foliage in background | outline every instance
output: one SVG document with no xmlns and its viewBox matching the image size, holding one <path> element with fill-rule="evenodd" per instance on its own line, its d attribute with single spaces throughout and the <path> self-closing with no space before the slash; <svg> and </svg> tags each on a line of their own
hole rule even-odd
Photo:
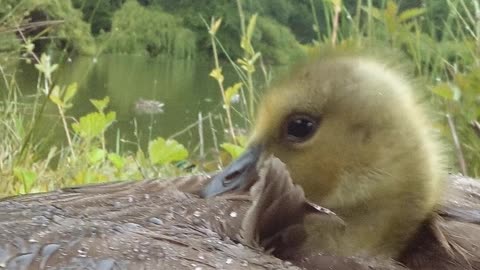
<svg viewBox="0 0 480 270">
<path fill-rule="evenodd" d="M 378 43 L 385 44 L 392 48 L 399 48 L 410 58 L 415 66 L 415 74 L 426 78 L 430 83 L 430 91 L 425 93 L 441 117 L 439 130 L 452 146 L 451 156 L 458 170 L 465 175 L 480 177 L 480 136 L 472 126 L 480 120 L 480 79 L 479 75 L 480 55 L 480 3 L 473 1 L 454 0 L 438 1 L 427 1 L 434 10 L 438 8 L 444 15 L 443 21 L 439 22 L 438 14 L 433 13 L 428 5 L 424 8 L 413 8 L 401 11 L 394 1 L 388 0 L 383 10 L 370 8 L 367 13 L 373 17 L 375 30 L 368 38 Z M 439 6 L 441 1 L 444 6 Z"/>
<path fill-rule="evenodd" d="M 2 28 L 12 29 L 20 21 L 29 22 L 40 22 L 64 19 L 67 23 L 54 27 L 43 36 L 49 38 L 36 41 L 37 52 L 41 52 L 48 44 L 58 48 L 66 48 L 82 54 L 94 54 L 95 47 L 106 47 L 109 52 L 139 53 L 146 52 L 153 56 L 160 55 L 176 56 L 183 58 L 187 55 L 208 55 L 211 48 L 210 37 L 204 30 L 202 18 L 207 19 L 213 17 L 222 18 L 224 31 L 217 34 L 226 52 L 233 58 L 242 57 L 242 50 L 237 45 L 242 34 L 236 1 L 180 0 L 117 0 L 104 1 L 98 0 L 66 0 L 62 1 L 48 0 L 35 1 L 31 0 L 0 0 L 0 17 L 8 17 L 9 23 L 3 22 L 7 27 L 0 27 L 0 34 Z M 253 39 L 264 56 L 265 61 L 280 64 L 284 64 L 303 55 L 298 42 L 307 44 L 315 40 L 325 41 L 331 34 L 332 26 L 330 0 L 245 0 L 242 5 L 247 18 L 255 13 L 259 15 L 258 26 Z M 426 6 L 427 13 L 421 25 L 426 35 L 433 37 L 442 37 L 446 32 L 442 30 L 445 20 L 457 27 L 463 27 L 463 23 L 458 15 L 452 14 L 451 7 L 461 2 L 469 8 L 473 5 L 471 1 L 444 0 L 400 1 L 399 10 Z M 365 22 L 363 14 L 359 14 L 358 6 L 384 8 L 386 0 L 343 0 L 343 15 L 351 14 L 343 17 L 341 26 L 350 30 L 355 29 L 347 23 L 353 17 L 364 25 L 372 25 L 371 19 Z M 15 48 L 15 36 L 9 31 L 0 42 L 0 48 Z M 27 37 L 34 36 L 46 28 L 35 26 L 25 33 Z M 137 31 L 135 35 L 130 37 L 126 31 Z M 91 35 L 99 37 L 96 46 Z M 147 8 L 141 9 L 133 3 L 139 3 Z M 222 50 L 219 57 L 227 57 Z M 81 17 L 87 24 L 81 22 Z"/>
<path fill-rule="evenodd" d="M 185 167 L 202 171 L 207 167 L 202 159 L 204 150 L 200 147 L 199 154 L 171 139 L 155 138 L 149 142 L 147 152 L 138 145 L 135 152 L 122 151 L 120 138 L 115 142 L 105 142 L 105 132 L 115 128 L 116 114 L 108 109 L 109 99 L 91 100 L 93 112 L 76 119 L 69 116 L 69 108 L 75 105 L 76 84 L 56 85 L 53 77 L 58 67 L 48 51 L 54 47 L 78 53 L 90 53 L 100 46 L 104 52 L 141 53 L 186 58 L 202 52 L 213 57 L 215 63 L 211 75 L 218 82 L 226 114 L 240 114 L 248 122 L 252 119 L 259 86 L 253 75 L 261 72 L 267 79 L 266 63 L 289 63 L 302 56 L 332 46 L 342 49 L 381 47 L 399 51 L 412 61 L 415 74 L 426 81 L 427 86 L 421 94 L 436 110 L 439 131 L 452 147 L 451 155 L 459 171 L 474 177 L 480 177 L 480 22 L 478 1 L 452 0 L 402 1 L 403 5 L 391 0 L 253 0 L 221 1 L 193 0 L 152 0 L 102 1 L 72 0 L 83 13 L 73 8 L 70 1 L 39 0 L 0 0 L 0 51 L 12 56 L 24 56 L 36 66 L 41 77 L 37 87 L 38 96 L 33 105 L 24 106 L 20 101 L 20 90 L 13 75 L 5 71 L 4 65 L 0 61 L 0 80 L 3 100 L 0 106 L 0 156 L 0 196 L 48 190 L 59 187 L 119 179 L 138 179 L 185 174 Z M 58 112 L 58 124 L 64 127 L 66 142 L 64 146 L 56 147 L 44 140 L 34 140 L 32 135 L 45 106 L 53 106 Z M 233 157 L 239 156 L 245 144 L 245 138 L 238 135 L 231 120 L 226 125 L 232 139 L 215 146 Z M 223 65 L 232 65 L 239 75 L 232 85 L 224 85 Z M 35 32 L 28 27 L 35 22 L 46 22 L 42 27 L 34 27 Z M 231 106 L 233 98 L 240 100 L 239 111 Z M 202 116 L 200 114 L 198 125 L 201 131 Z M 214 161 L 216 165 L 223 163 L 221 159 Z"/>
<path fill-rule="evenodd" d="M 36 0 L 0 0 L 0 48 L 6 46 L 2 43 L 13 44 L 19 41 L 14 40 L 20 29 L 25 37 L 36 40 L 36 48 L 38 52 L 47 50 L 49 48 L 65 49 L 76 53 L 85 54 L 93 54 L 95 51 L 95 42 L 90 32 L 89 25 L 82 20 L 82 14 L 79 10 L 74 9 L 70 1 Z M 10 47 L 10 49 L 18 52 L 18 47 Z"/>
<path fill-rule="evenodd" d="M 108 32 L 112 30 L 112 18 L 115 11 L 119 9 L 125 2 L 125 0 L 119 0 L 97 1 L 75 0 L 71 0 L 74 7 L 82 11 L 83 15 L 83 20 L 90 24 L 91 33 L 96 36 L 104 32 Z"/>
<path fill-rule="evenodd" d="M 222 18 L 222 30 L 217 34 L 217 38 L 222 41 L 223 51 L 219 51 L 219 56 L 226 57 L 226 52 L 232 58 L 237 58 L 243 55 L 243 51 L 238 45 L 242 36 L 241 25 L 241 20 L 238 14 L 238 9 L 235 1 L 210 1 L 206 0 L 186 1 L 164 0 L 139 0 L 140 3 L 150 8 L 155 7 L 162 7 L 165 11 L 182 18 L 184 26 L 197 34 L 197 47 L 199 51 L 207 53 L 211 48 L 211 44 L 209 34 L 205 32 L 205 27 L 203 20 L 213 17 Z M 267 14 L 258 13 L 256 7 L 253 6 L 251 1 L 245 1 L 243 7 L 246 17 L 249 17 L 255 13 L 259 14 L 258 25 L 253 40 L 262 50 L 265 59 L 271 62 L 279 64 L 286 64 L 293 60 L 302 56 L 302 51 L 297 41 L 288 26 L 282 24 L 273 18 L 269 18 Z M 265 5 L 267 1 L 256 1 Z"/>
<path fill-rule="evenodd" d="M 192 58 L 196 51 L 196 38 L 194 33 L 188 29 L 182 26 L 182 20 L 178 17 L 172 15 L 162 11 L 161 7 L 147 8 L 143 7 L 135 1 L 128 1 L 113 15 L 112 27 L 113 31 L 107 35 L 107 42 L 106 51 L 116 53 L 130 53 L 147 52 L 151 56 L 164 55 L 179 58 Z"/>
<path fill-rule="evenodd" d="M 242 56 L 242 51 L 238 46 L 241 37 L 240 22 L 235 1 L 182 1 L 114 0 L 110 1 L 92 0 L 65 0 L 61 1 L 49 0 L 36 1 L 32 0 L 0 0 L 0 17 L 8 18 L 7 29 L 14 29 L 20 21 L 37 23 L 52 22 L 58 19 L 66 21 L 55 27 L 52 25 L 42 38 L 34 41 L 39 54 L 48 46 L 84 54 L 95 54 L 99 48 L 109 52 L 134 53 L 147 53 L 151 56 L 161 55 L 187 58 L 197 54 L 208 55 L 211 48 L 210 37 L 205 31 L 202 18 L 223 17 L 225 30 L 218 34 L 227 53 L 234 58 Z M 279 22 L 273 17 L 260 15 L 254 40 L 264 51 L 264 57 L 268 62 L 283 64 L 302 56 L 302 51 L 298 42 L 288 26 Z M 7 42 L 0 42 L 0 47 L 11 50 L 17 48 L 18 42 L 10 30 Z M 45 28 L 34 24 L 31 31 L 23 31 L 27 38 L 34 37 Z M 256 11 L 255 4 L 247 4 L 245 8 L 248 17 Z M 226 54 L 222 51 L 219 56 L 226 58 Z M 97 36 L 96 43 L 92 36 Z"/>
<path fill-rule="evenodd" d="M 28 130 L 32 128 L 30 119 L 24 117 L 25 110 L 18 101 L 17 83 L 14 79 L 3 81 L 10 86 L 11 93 L 0 112 L 0 135 L 4 139 L 0 145 L 0 197 L 16 194 L 23 194 L 33 192 L 42 192 L 66 186 L 79 185 L 109 181 L 116 179 L 129 180 L 152 178 L 161 175 L 177 175 L 186 172 L 174 163 L 188 158 L 189 154 L 185 147 L 172 139 L 156 138 L 149 143 L 147 154 L 139 146 L 136 153 L 122 152 L 118 149 L 110 149 L 106 148 L 105 134 L 112 126 L 116 120 L 116 112 L 108 111 L 109 97 L 99 100 L 91 100 L 94 111 L 70 122 L 66 127 L 67 137 L 72 138 L 67 147 L 50 146 L 45 156 L 40 155 L 39 149 L 45 141 L 28 141 L 26 154 L 22 155 L 22 146 L 28 139 Z M 68 109 L 72 106 L 71 102 L 76 93 L 76 83 L 68 86 L 49 86 L 50 90 L 44 91 L 39 89 L 44 96 L 50 92 L 49 101 L 58 106 L 60 118 L 64 119 Z M 41 64 L 37 64 L 40 73 L 55 73 L 55 65 L 48 64 L 47 60 L 42 60 Z M 43 75 L 43 80 L 48 80 L 48 76 Z M 44 55 L 42 59 L 50 58 Z M 4 79 L 8 78 L 2 73 Z"/>
</svg>

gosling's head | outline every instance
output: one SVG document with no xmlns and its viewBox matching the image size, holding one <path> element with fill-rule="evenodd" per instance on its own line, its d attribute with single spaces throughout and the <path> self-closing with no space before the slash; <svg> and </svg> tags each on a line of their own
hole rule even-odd
<svg viewBox="0 0 480 270">
<path fill-rule="evenodd" d="M 391 257 L 397 256 L 418 227 L 432 211 L 438 199 L 443 174 L 441 155 L 438 147 L 430 132 L 431 123 L 427 120 L 423 109 L 413 96 L 412 86 L 408 79 L 390 67 L 372 59 L 356 56 L 337 56 L 310 63 L 279 83 L 266 94 L 259 107 L 257 121 L 246 153 L 222 172 L 203 192 L 209 196 L 250 185 L 254 166 L 266 153 L 273 154 L 285 163 L 294 181 L 303 187 L 307 198 L 336 212 L 347 222 L 347 228 L 344 232 L 320 225 L 312 225 L 311 232 L 312 238 L 311 245 L 342 255 L 375 255 Z"/>
</svg>

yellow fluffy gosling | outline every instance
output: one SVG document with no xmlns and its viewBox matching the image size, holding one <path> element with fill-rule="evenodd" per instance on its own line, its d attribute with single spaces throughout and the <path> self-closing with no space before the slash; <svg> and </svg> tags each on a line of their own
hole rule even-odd
<svg viewBox="0 0 480 270">
<path fill-rule="evenodd" d="M 247 186 L 251 183 L 251 169 L 267 154 L 273 154 L 281 159 L 286 165 L 296 183 L 302 185 L 308 199 L 332 210 L 342 218 L 347 225 L 343 231 L 336 226 L 311 222 L 307 247 L 314 247 L 338 255 L 360 255 L 396 258 L 420 226 L 434 210 L 442 192 L 442 183 L 445 176 L 441 148 L 431 133 L 430 124 L 424 108 L 415 97 L 413 87 L 408 78 L 385 64 L 367 57 L 355 56 L 332 56 L 308 64 L 297 70 L 294 74 L 280 82 L 268 92 L 261 102 L 255 127 L 246 153 L 222 172 L 204 191 L 204 196 L 211 196 Z"/>
</svg>

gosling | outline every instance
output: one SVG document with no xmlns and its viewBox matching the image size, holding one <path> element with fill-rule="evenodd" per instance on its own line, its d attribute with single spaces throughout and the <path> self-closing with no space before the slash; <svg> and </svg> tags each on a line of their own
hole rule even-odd
<svg viewBox="0 0 480 270">
<path fill-rule="evenodd" d="M 318 204 L 331 209 L 345 221 L 346 227 L 340 230 L 338 226 L 307 221 L 309 236 L 305 248 L 313 248 L 342 256 L 368 256 L 390 258 L 397 258 L 420 227 L 433 213 L 442 193 L 445 174 L 441 144 L 435 138 L 425 109 L 414 96 L 413 86 L 409 79 L 394 68 L 368 57 L 343 55 L 329 57 L 309 63 L 279 83 L 267 93 L 260 104 L 256 123 L 247 151 L 235 162 L 228 167 L 203 190 L 203 195 L 208 197 L 251 185 L 251 171 L 259 161 L 269 154 L 273 154 L 285 163 L 294 181 L 303 187 L 307 198 Z"/>
</svg>

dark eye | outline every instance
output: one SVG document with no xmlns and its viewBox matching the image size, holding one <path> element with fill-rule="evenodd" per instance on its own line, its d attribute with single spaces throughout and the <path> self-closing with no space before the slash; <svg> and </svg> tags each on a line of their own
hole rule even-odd
<svg viewBox="0 0 480 270">
<path fill-rule="evenodd" d="M 286 139 L 292 142 L 301 142 L 305 141 L 311 137 L 315 132 L 318 126 L 318 121 L 312 117 L 305 115 L 294 115 L 289 117 L 286 124 L 284 131 Z"/>
</svg>

